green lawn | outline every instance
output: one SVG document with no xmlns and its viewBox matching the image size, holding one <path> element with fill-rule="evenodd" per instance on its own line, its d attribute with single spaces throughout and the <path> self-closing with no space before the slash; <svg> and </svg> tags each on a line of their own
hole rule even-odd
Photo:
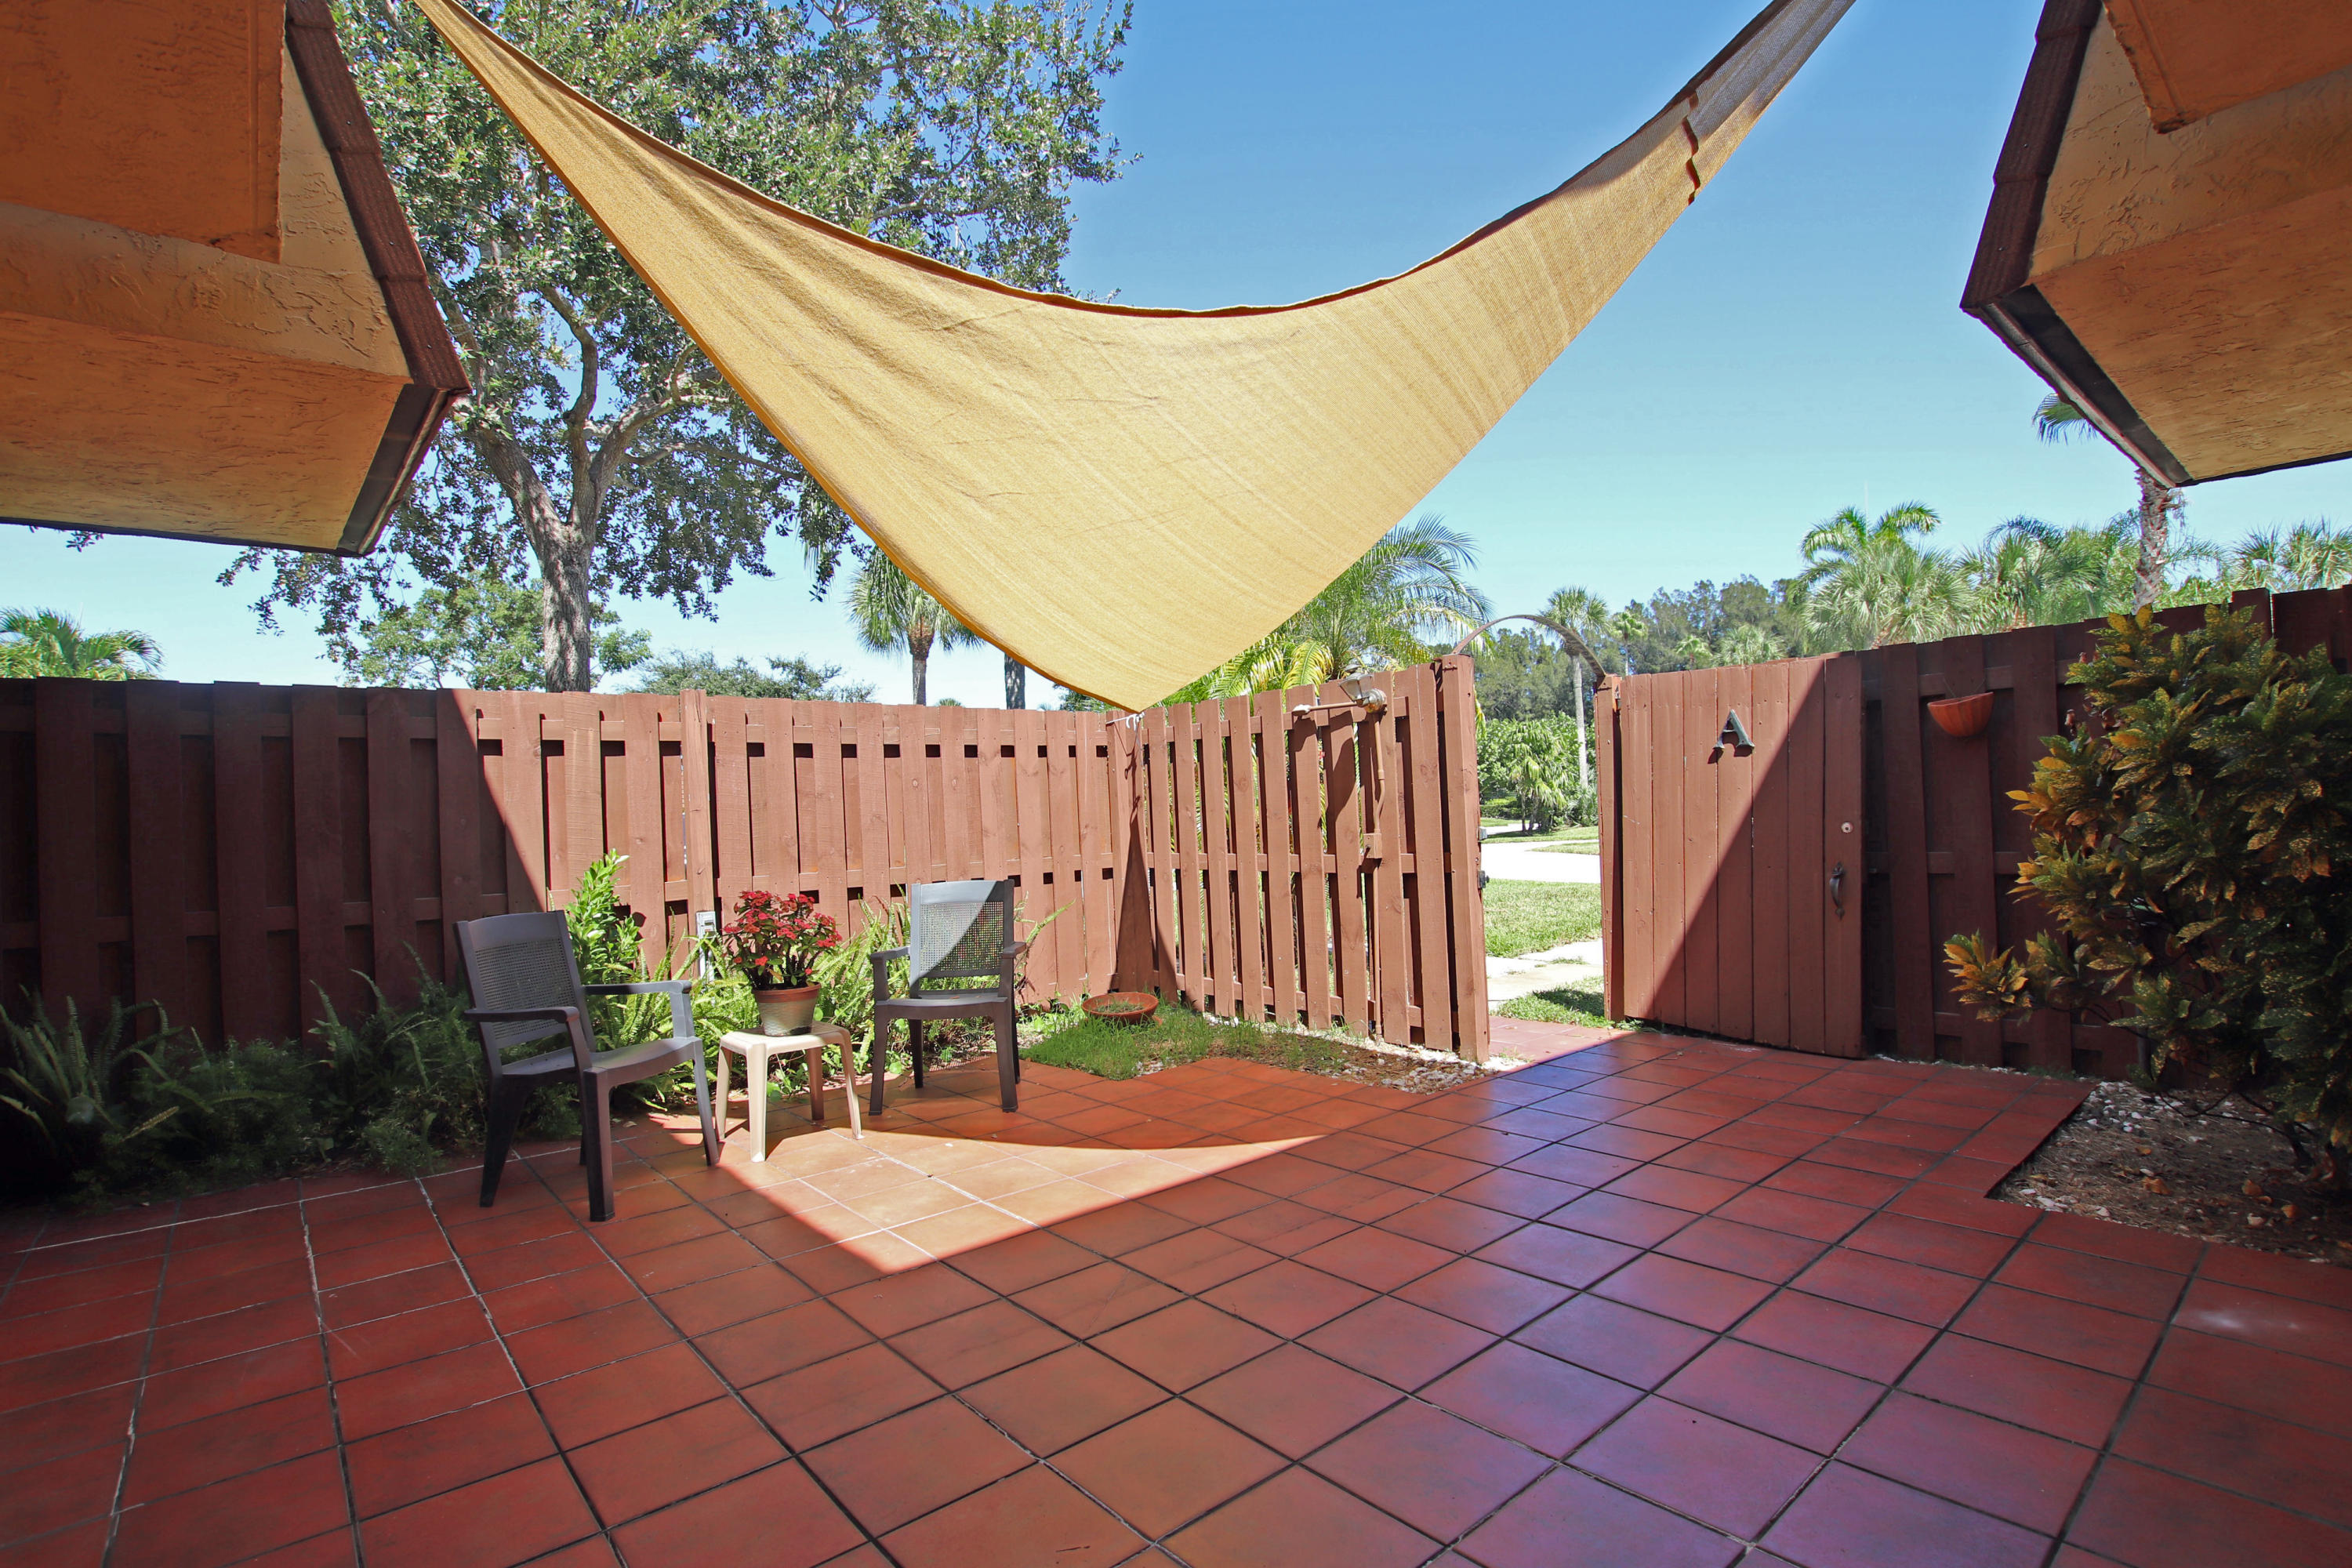
<svg viewBox="0 0 2352 1568">
<path fill-rule="evenodd" d="M 1086 1071 L 1106 1079 L 1132 1079 L 1153 1065 L 1175 1066 L 1212 1056 L 1233 1057 L 1311 1072 L 1328 1072 L 1348 1059 L 1347 1048 L 1338 1042 L 1244 1024 L 1217 1024 L 1171 1002 L 1165 1002 L 1149 1026 L 1108 1022 L 1078 1014 L 1076 1020 L 1025 1049 L 1029 1060 Z"/>
<path fill-rule="evenodd" d="M 1517 956 L 1600 936 L 1602 923 L 1601 889 L 1589 884 L 1496 880 L 1491 881 L 1485 891 L 1487 954 L 1498 957 Z"/>
<path fill-rule="evenodd" d="M 1502 1016 L 1527 1020 L 1573 1024 L 1590 1026 L 1608 1026 L 1610 1022 L 1602 1014 L 1604 1000 L 1597 984 L 1590 989 L 1555 989 L 1512 1000 L 1496 1009 Z"/>
</svg>

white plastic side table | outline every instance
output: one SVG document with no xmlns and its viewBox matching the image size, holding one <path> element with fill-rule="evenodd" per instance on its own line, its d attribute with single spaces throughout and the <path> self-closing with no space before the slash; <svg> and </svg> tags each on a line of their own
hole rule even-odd
<svg viewBox="0 0 2352 1568">
<path fill-rule="evenodd" d="M 834 1023 L 814 1023 L 806 1033 L 781 1036 L 731 1030 L 721 1036 L 716 1083 L 718 1118 L 721 1140 L 725 1137 L 730 1052 L 743 1057 L 752 1162 L 764 1162 L 767 1151 L 766 1124 L 769 1066 L 776 1058 L 795 1052 L 803 1053 L 807 1070 L 811 1124 L 822 1126 L 824 1121 L 824 1087 L 826 1074 L 824 1048 L 829 1043 L 839 1047 L 845 1066 L 847 1105 L 854 1135 L 862 1141 L 862 1125 L 854 1068 L 853 1038 L 847 1030 Z"/>
</svg>

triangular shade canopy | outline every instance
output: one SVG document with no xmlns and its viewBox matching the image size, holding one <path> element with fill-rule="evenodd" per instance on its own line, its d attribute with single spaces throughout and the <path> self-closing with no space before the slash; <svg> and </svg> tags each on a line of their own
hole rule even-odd
<svg viewBox="0 0 2352 1568">
<path fill-rule="evenodd" d="M 1407 274 L 1296 305 L 1192 312 L 1108 306 L 1017 289 L 882 245 L 771 200 L 628 125 L 547 72 L 451 0 L 418 0 L 419 6 L 751 405 L 866 531 L 970 628 L 1055 681 L 1130 709 L 1144 706 L 1271 632 L 1429 492 L 1559 355 L 1714 174 L 1852 0 L 1777 0 L 1650 122 L 1567 184 Z"/>
</svg>

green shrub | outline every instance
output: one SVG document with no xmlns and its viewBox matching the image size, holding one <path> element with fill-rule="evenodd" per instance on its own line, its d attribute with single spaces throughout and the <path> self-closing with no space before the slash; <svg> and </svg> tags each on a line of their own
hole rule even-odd
<svg viewBox="0 0 2352 1568">
<path fill-rule="evenodd" d="M 2285 657 L 2246 613 L 2212 605 L 2201 629 L 2176 635 L 2147 614 L 2114 617 L 2072 677 L 2086 687 L 2092 722 L 2050 740 L 2031 787 L 2013 795 L 2032 822 L 2033 852 L 2019 868 L 2019 892 L 2049 910 L 2055 931 L 1995 953 L 1981 934 L 1956 936 L 1946 948 L 1960 999 L 1989 1021 L 2052 1006 L 2117 1025 L 2147 1041 L 2148 1073 L 2217 1092 L 2239 1092 L 2269 1112 L 2299 1152 L 2312 1133 L 2337 1152 L 2352 1146 L 2352 885 L 2334 874 L 2352 858 L 2352 679 L 2336 673 L 2325 651 Z"/>
<path fill-rule="evenodd" d="M 1579 783 L 1579 739 L 1573 719 L 1557 716 L 1538 719 L 1488 721 L 1480 726 L 1477 739 L 1481 799 L 1497 800 L 1530 830 L 1546 831 L 1562 826 L 1589 826 L 1597 820 L 1597 797 L 1591 784 Z"/>
<path fill-rule="evenodd" d="M 152 1136 L 174 1110 L 135 1120 L 123 1101 L 122 1088 L 149 1050 L 167 1037 L 168 1027 L 134 1043 L 127 1040 L 131 1023 L 127 1010 L 118 1002 L 94 1037 L 85 1030 L 77 1007 L 68 1000 L 62 1023 L 54 1022 L 38 997 L 27 992 L 25 1017 L 0 1016 L 9 1046 L 9 1064 L 0 1074 L 0 1107 L 14 1114 L 0 1118 L 0 1126 L 13 1123 L 11 1142 L 19 1150 L 26 1181 L 37 1186 L 53 1185 L 107 1163 L 126 1146 Z"/>
</svg>

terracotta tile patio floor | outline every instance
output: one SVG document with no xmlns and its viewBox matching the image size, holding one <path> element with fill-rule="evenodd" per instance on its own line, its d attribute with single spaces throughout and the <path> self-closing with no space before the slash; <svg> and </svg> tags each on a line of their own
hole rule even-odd
<svg viewBox="0 0 2352 1568">
<path fill-rule="evenodd" d="M 783 1113 L 772 1157 L 751 1164 L 739 1131 L 716 1171 L 668 1125 L 635 1130 L 616 1220 L 588 1226 L 572 1152 L 538 1149 L 486 1212 L 465 1170 L 415 1183 L 332 1177 L 20 1230 L 0 1244 L 0 1564 L 413 1563 L 1114 1564 L 1705 1568 L 2342 1567 L 2352 1563 L 2352 1273 L 1996 1204 L 1980 1196 L 2076 1104 L 2079 1087 L 2009 1075 L 1511 1025 L 1504 1043 L 1541 1064 L 1427 1099 L 1215 1060 L 1125 1083 L 1033 1066 L 1018 1117 L 993 1110 L 987 1066 L 941 1072 L 855 1142 Z"/>
</svg>

